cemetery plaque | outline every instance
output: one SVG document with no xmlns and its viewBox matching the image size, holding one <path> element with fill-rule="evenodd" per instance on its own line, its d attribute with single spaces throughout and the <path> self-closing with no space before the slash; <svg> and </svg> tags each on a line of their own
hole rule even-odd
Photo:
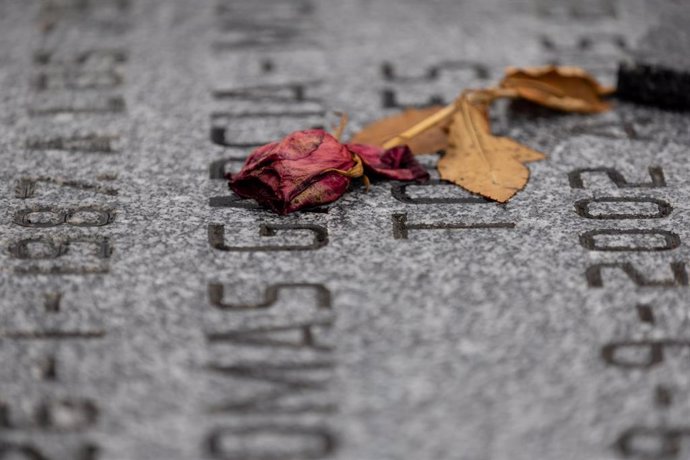
<svg viewBox="0 0 690 460">
<path fill-rule="evenodd" d="M 689 205 L 690 149 L 689 115 L 616 99 L 612 111 L 596 115 L 559 114 L 526 103 L 500 104 L 492 112 L 494 130 L 547 154 L 547 160 L 530 164 L 529 185 L 506 204 L 497 204 L 440 181 L 434 167 L 439 155 L 420 157 L 433 176 L 427 184 L 377 182 L 367 191 L 359 185 L 336 203 L 281 217 L 231 193 L 223 174 L 238 170 L 251 149 L 295 130 L 319 126 L 330 129 L 338 111 L 349 113 L 348 137 L 370 121 L 407 107 L 452 101 L 462 89 L 497 83 L 506 67 L 552 63 L 582 66 L 608 84 L 615 84 L 619 62 L 630 61 L 672 7 L 687 10 L 687 5 L 636 0 L 549 1 L 239 0 L 0 0 L 0 357 L 0 459 L 60 460 L 201 459 L 236 460 L 389 460 L 690 459 Z M 688 34 L 683 21 L 669 21 L 665 34 Z M 688 53 L 667 41 L 659 56 Z"/>
</svg>

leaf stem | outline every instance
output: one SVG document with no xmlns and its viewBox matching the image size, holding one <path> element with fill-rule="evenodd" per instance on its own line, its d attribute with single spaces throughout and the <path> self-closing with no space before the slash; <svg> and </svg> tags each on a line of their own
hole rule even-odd
<svg viewBox="0 0 690 460">
<path fill-rule="evenodd" d="M 333 136 L 340 142 L 341 139 L 346 126 L 349 120 L 347 112 L 336 112 L 336 115 L 340 115 L 339 125 L 335 129 Z"/>
<path fill-rule="evenodd" d="M 390 139 L 383 144 L 383 149 L 388 149 L 405 143 L 411 139 L 436 126 L 444 122 L 454 115 L 460 108 L 460 97 L 452 103 L 409 128 L 400 134 Z M 507 88 L 491 88 L 487 89 L 477 90 L 484 94 L 489 94 L 491 100 L 504 97 L 509 98 L 513 98 L 518 96 L 517 91 Z"/>
<path fill-rule="evenodd" d="M 458 110 L 455 102 L 424 119 L 398 135 L 385 142 L 382 147 L 388 149 L 405 143 L 410 139 L 417 136 L 422 133 L 445 121 Z"/>
</svg>

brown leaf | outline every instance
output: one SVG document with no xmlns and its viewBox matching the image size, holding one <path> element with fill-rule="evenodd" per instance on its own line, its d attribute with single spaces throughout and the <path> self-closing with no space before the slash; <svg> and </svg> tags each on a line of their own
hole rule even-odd
<svg viewBox="0 0 690 460">
<path fill-rule="evenodd" d="M 398 114 L 378 120 L 366 126 L 349 141 L 350 144 L 367 144 L 382 147 L 386 142 L 442 109 L 444 106 L 434 106 L 423 109 L 408 109 Z M 447 122 L 431 128 L 405 141 L 414 154 L 421 154 L 434 153 L 447 147 L 447 133 L 445 129 Z"/>
<path fill-rule="evenodd" d="M 609 104 L 603 101 L 601 97 L 612 93 L 614 89 L 600 85 L 594 78 L 582 69 L 575 67 L 566 67 L 546 66 L 520 69 L 516 68 L 507 68 L 505 78 L 500 82 L 500 87 L 515 90 L 518 96 L 538 104 L 562 111 L 571 112 L 594 113 L 609 110 Z"/>
<path fill-rule="evenodd" d="M 449 145 L 444 156 L 438 162 L 440 177 L 461 186 L 470 191 L 500 202 L 506 202 L 526 185 L 530 173 L 523 163 L 543 159 L 544 155 L 507 138 L 492 136 L 490 128 L 488 114 L 489 105 L 496 96 L 492 90 L 477 90 L 464 92 L 457 103 L 458 110 L 453 116 L 449 131 Z"/>
</svg>

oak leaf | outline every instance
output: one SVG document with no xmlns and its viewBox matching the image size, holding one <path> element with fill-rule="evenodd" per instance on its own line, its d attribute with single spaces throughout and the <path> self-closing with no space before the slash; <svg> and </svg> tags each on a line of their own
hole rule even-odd
<svg viewBox="0 0 690 460">
<path fill-rule="evenodd" d="M 408 109 L 400 113 L 380 119 L 366 126 L 353 137 L 349 142 L 355 144 L 367 144 L 382 147 L 389 141 L 408 129 L 443 109 L 443 106 L 433 106 L 428 108 L 418 109 Z M 434 153 L 447 147 L 448 143 L 447 134 L 447 123 L 441 123 L 409 139 L 404 142 L 414 154 Z"/>
<path fill-rule="evenodd" d="M 595 113 L 608 110 L 610 105 L 601 98 L 614 92 L 613 88 L 600 85 L 592 76 L 582 69 L 575 67 L 546 66 L 518 69 L 513 67 L 506 69 L 506 74 L 500 84 L 501 88 L 514 90 L 517 96 L 547 107 L 568 112 Z"/>
<path fill-rule="evenodd" d="M 543 154 L 507 138 L 492 136 L 488 115 L 489 106 L 497 96 L 494 90 L 465 91 L 456 102 L 457 109 L 452 118 L 449 130 L 449 145 L 444 156 L 438 161 L 438 170 L 442 179 L 455 183 L 470 191 L 499 202 L 506 202 L 526 185 L 529 175 L 529 169 L 522 163 L 544 159 Z"/>
</svg>

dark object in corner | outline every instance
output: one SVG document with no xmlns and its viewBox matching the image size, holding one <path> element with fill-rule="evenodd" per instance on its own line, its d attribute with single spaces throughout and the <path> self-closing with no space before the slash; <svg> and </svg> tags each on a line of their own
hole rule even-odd
<svg viewBox="0 0 690 460">
<path fill-rule="evenodd" d="M 617 96 L 622 99 L 672 110 L 690 110 L 690 69 L 684 70 L 671 68 L 653 64 L 636 63 L 621 63 L 618 73 Z"/>
<path fill-rule="evenodd" d="M 631 52 L 630 59 L 619 66 L 617 96 L 622 99 L 673 110 L 690 110 L 690 3 L 686 0 L 656 0 L 647 6 L 656 14 L 650 15 L 651 26 L 638 43 L 635 50 Z"/>
</svg>

